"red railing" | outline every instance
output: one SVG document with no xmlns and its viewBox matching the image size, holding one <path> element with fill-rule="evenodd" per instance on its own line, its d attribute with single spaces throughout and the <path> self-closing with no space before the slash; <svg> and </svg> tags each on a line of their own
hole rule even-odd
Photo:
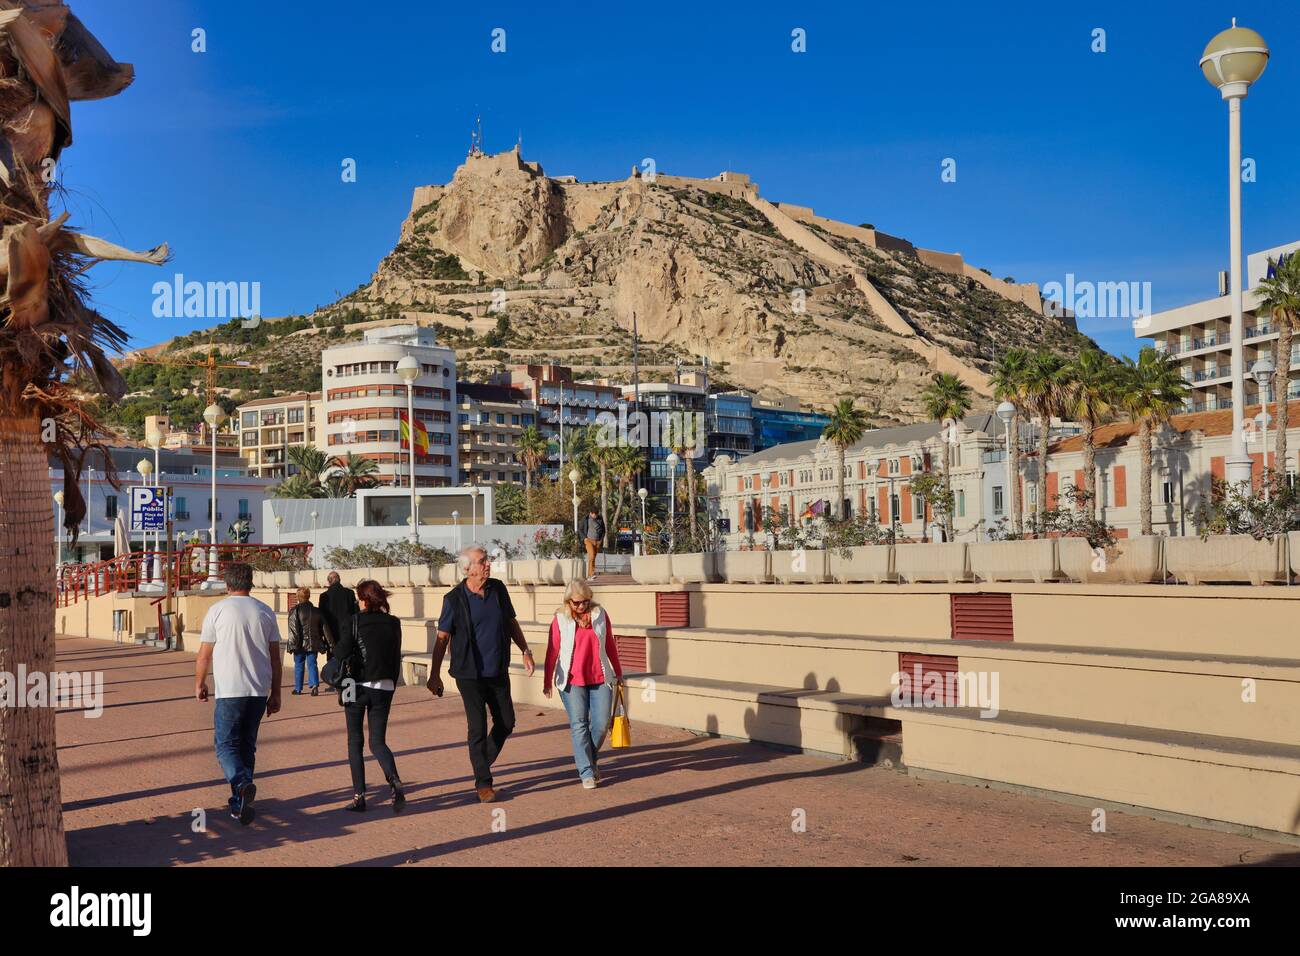
<svg viewBox="0 0 1300 956">
<path fill-rule="evenodd" d="M 209 576 L 212 545 L 186 545 L 169 556 L 163 551 L 139 551 L 96 563 L 62 566 L 59 573 L 57 606 L 67 606 L 87 598 L 115 592 L 134 592 L 151 583 L 161 589 L 170 584 L 173 592 L 194 589 Z M 215 546 L 217 557 L 214 571 L 219 578 L 227 565 L 239 562 L 254 563 L 254 559 L 265 556 L 273 560 L 297 556 L 304 565 L 310 557 L 311 544 L 261 545 L 220 544 Z"/>
</svg>

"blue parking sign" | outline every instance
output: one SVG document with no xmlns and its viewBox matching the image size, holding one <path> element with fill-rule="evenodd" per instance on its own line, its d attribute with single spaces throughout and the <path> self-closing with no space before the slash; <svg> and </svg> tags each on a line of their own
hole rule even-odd
<svg viewBox="0 0 1300 956">
<path fill-rule="evenodd" d="M 166 489 L 162 487 L 131 487 L 131 532 L 153 532 L 166 530 Z"/>
</svg>

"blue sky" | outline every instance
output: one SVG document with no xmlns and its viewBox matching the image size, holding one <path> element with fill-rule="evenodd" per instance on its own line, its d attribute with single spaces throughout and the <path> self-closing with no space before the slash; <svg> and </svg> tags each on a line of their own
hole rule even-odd
<svg viewBox="0 0 1300 956">
<path fill-rule="evenodd" d="M 850 223 L 863 222 L 1021 281 L 1150 281 L 1156 310 L 1210 297 L 1227 258 L 1227 108 L 1196 67 L 1203 45 L 1234 16 L 1269 40 L 1273 61 L 1244 104 L 1244 155 L 1256 161 L 1257 181 L 1244 186 L 1246 252 L 1300 239 L 1299 126 L 1293 93 L 1300 85 L 1300 8 L 1282 2 L 1065 4 L 974 3 L 479 4 L 169 0 L 73 0 L 72 7 L 118 59 L 136 65 L 137 81 L 116 99 L 74 105 L 74 142 L 59 170 L 75 225 L 137 249 L 168 240 L 176 258 L 167 268 L 105 263 L 90 272 L 96 303 L 143 346 L 210 322 L 154 318 L 152 284 L 180 273 L 200 281 L 260 281 L 263 315 L 307 312 L 362 284 L 394 243 L 414 185 L 447 181 L 464 154 L 475 116 L 482 114 L 487 148 L 508 149 L 522 134 L 525 155 L 553 174 L 622 179 L 633 164 L 652 156 L 660 172 L 706 176 L 728 168 L 750 173 L 768 199 L 798 203 Z M 1111 352 L 1135 350 L 1127 319 L 1080 323 Z M 790 51 L 794 28 L 806 30 L 807 53 Z M 492 30 L 506 30 L 506 53 L 491 53 Z M 193 29 L 206 30 L 206 53 L 191 52 Z M 940 180 L 945 158 L 956 159 L 957 182 Z M 346 157 L 357 160 L 357 182 L 341 181 Z M 1105 53 L 1090 50 L 1096 28 L 1105 29 Z"/>
</svg>

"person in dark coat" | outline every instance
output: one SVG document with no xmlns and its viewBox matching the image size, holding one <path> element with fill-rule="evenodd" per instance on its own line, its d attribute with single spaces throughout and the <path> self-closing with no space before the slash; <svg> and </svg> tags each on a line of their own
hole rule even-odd
<svg viewBox="0 0 1300 956">
<path fill-rule="evenodd" d="M 351 617 L 359 612 L 359 606 L 355 591 L 340 584 L 338 572 L 330 572 L 327 578 L 329 585 L 319 598 L 319 609 L 329 624 L 334 635 L 340 637 L 349 631 Z"/>
<path fill-rule="evenodd" d="M 310 600 L 310 590 L 300 587 L 297 591 L 297 604 L 288 612 L 289 649 L 294 659 L 294 696 L 302 693 L 305 669 L 311 696 L 318 696 L 319 677 L 317 656 L 322 653 L 329 653 L 337 639 L 330 622 Z"/>
<path fill-rule="evenodd" d="M 355 615 L 336 646 L 338 660 L 348 662 L 350 681 L 345 681 L 342 697 L 347 727 L 348 751 L 354 794 L 352 803 L 344 809 L 364 813 L 366 791 L 363 748 L 365 723 L 369 722 L 369 747 L 384 773 L 391 790 L 393 812 L 401 812 L 405 805 L 404 789 L 391 751 L 386 742 L 386 728 L 400 668 L 401 652 L 401 622 L 389 612 L 388 593 L 375 580 L 360 581 L 357 592 L 365 608 Z"/>
</svg>

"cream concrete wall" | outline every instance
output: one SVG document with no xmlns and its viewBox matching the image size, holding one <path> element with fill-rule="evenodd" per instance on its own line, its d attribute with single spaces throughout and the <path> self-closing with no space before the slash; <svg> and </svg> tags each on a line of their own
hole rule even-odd
<svg viewBox="0 0 1300 956">
<path fill-rule="evenodd" d="M 1153 651 L 1294 660 L 1300 658 L 1300 635 L 1294 623 L 1300 619 L 1300 588 L 1270 587 L 1128 585 L 1102 586 L 1076 585 L 1047 585 L 1013 590 L 1009 587 L 983 586 L 981 590 L 1011 590 L 1017 642 L 1091 648 L 1132 648 Z"/>
<path fill-rule="evenodd" d="M 1206 749 L 1154 742 L 1130 743 L 1127 749 L 1117 741 L 1093 734 L 1029 727 L 987 728 L 988 721 L 947 718 L 916 712 L 904 728 L 907 766 L 1100 799 L 1288 834 L 1300 834 L 1300 818 L 1297 814 L 1297 785 L 1300 781 L 1300 758 L 1270 754 L 1246 758 Z M 1081 814 L 1080 827 L 1091 823 L 1091 814 Z"/>
<path fill-rule="evenodd" d="M 946 638 L 951 634 L 949 590 L 944 586 L 911 586 L 902 591 L 897 585 L 737 585 L 711 584 L 689 588 L 692 627 L 735 629 L 739 631 L 768 631 L 801 634 L 874 635 L 897 637 Z"/>
</svg>

